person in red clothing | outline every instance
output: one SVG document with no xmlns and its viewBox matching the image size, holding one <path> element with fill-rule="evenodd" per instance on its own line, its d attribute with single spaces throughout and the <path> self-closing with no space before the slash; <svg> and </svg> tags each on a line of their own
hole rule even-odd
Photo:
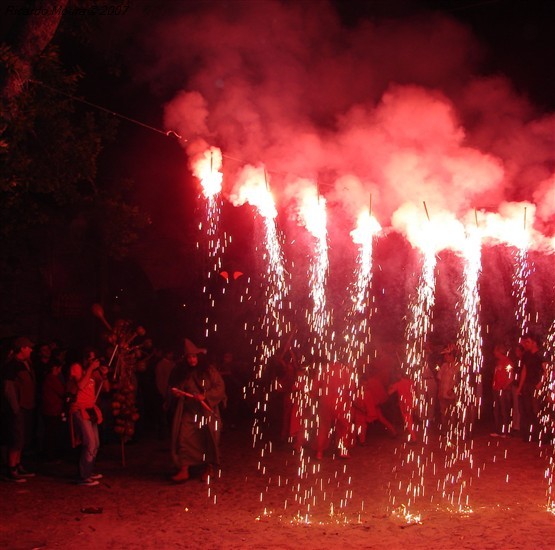
<svg viewBox="0 0 555 550">
<path fill-rule="evenodd" d="M 332 434 L 341 458 L 348 458 L 352 440 L 351 412 L 354 388 L 354 379 L 352 371 L 343 364 L 336 362 L 321 367 L 315 380 L 314 391 L 318 401 L 318 423 L 316 437 L 316 459 L 322 459 L 325 450 L 329 447 Z"/>
<path fill-rule="evenodd" d="M 98 426 L 102 421 L 102 414 L 96 403 L 96 396 L 97 390 L 96 379 L 104 391 L 109 389 L 107 374 L 108 370 L 106 366 L 101 366 L 98 358 L 93 358 L 85 363 L 85 369 L 80 363 L 73 363 L 70 368 L 70 377 L 68 383 L 68 391 L 76 397 L 70 407 L 70 419 L 73 442 L 77 436 L 81 439 L 82 448 L 79 463 L 79 484 L 87 486 L 94 486 L 99 484 L 98 480 L 103 475 L 94 473 L 95 460 L 99 447 L 99 437 Z"/>
<path fill-rule="evenodd" d="M 502 345 L 498 344 L 494 348 L 495 366 L 492 385 L 494 402 L 493 407 L 495 426 L 495 431 L 490 434 L 494 437 L 507 437 L 509 433 L 511 418 L 512 386 L 514 379 L 514 368 L 508 355 L 508 350 Z"/>
<path fill-rule="evenodd" d="M 359 391 L 353 405 L 355 431 L 360 445 L 365 445 L 368 425 L 378 421 L 393 436 L 397 436 L 397 431 L 393 425 L 383 414 L 381 407 L 387 400 L 388 396 L 381 376 L 376 369 L 369 376 L 365 376 L 361 383 Z"/>
<path fill-rule="evenodd" d="M 62 437 L 64 424 L 62 416 L 64 411 L 65 397 L 65 385 L 61 376 L 62 367 L 61 362 L 57 361 L 50 364 L 43 383 L 41 395 L 42 397 L 40 407 L 44 425 L 44 439 L 43 450 L 46 461 L 51 461 L 60 457 L 62 444 Z"/>
<path fill-rule="evenodd" d="M 413 417 L 415 401 L 413 386 L 411 380 L 400 372 L 397 373 L 397 379 L 388 387 L 388 394 L 391 395 L 397 392 L 399 408 L 403 419 L 405 431 L 408 433 L 408 441 L 412 443 L 416 441 L 416 436 L 414 428 L 414 422 Z"/>
<path fill-rule="evenodd" d="M 21 453 L 32 432 L 36 395 L 36 384 L 35 377 L 31 364 L 31 352 L 34 344 L 26 337 L 19 337 L 14 341 L 10 355 L 2 371 L 2 387 L 4 394 L 4 400 L 6 404 L 5 412 L 8 429 L 8 479 L 17 482 L 25 482 L 27 477 L 34 477 L 33 473 L 27 471 L 21 464 Z"/>
</svg>

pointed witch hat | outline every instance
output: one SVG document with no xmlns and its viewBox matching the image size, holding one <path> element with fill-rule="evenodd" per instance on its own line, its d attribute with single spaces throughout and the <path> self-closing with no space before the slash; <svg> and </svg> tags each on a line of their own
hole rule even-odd
<svg viewBox="0 0 555 550">
<path fill-rule="evenodd" d="M 200 353 L 207 353 L 207 349 L 203 348 L 198 348 L 192 341 L 187 338 L 185 338 L 185 353 L 188 355 L 196 355 Z"/>
</svg>

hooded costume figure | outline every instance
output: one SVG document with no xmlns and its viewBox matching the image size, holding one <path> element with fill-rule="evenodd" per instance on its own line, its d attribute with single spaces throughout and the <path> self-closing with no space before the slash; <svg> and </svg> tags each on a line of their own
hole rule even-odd
<svg viewBox="0 0 555 550">
<path fill-rule="evenodd" d="M 200 365 L 198 353 L 206 353 L 206 349 L 198 348 L 187 338 L 185 344 L 186 355 L 182 381 L 172 391 L 178 400 L 173 420 L 172 433 L 172 458 L 179 471 L 171 478 L 178 483 L 188 480 L 190 473 L 189 466 L 199 466 L 204 467 L 203 479 L 207 479 L 219 465 L 219 443 L 222 424 L 219 407 L 221 403 L 225 401 L 225 386 L 222 378 L 217 369 L 212 365 Z"/>
</svg>

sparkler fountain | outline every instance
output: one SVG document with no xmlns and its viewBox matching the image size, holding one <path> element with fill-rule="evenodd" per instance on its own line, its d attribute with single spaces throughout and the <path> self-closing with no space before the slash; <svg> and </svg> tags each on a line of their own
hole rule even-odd
<svg viewBox="0 0 555 550">
<path fill-rule="evenodd" d="M 429 378 L 426 374 L 429 368 L 426 343 L 432 327 L 432 309 L 435 302 L 435 268 L 437 260 L 435 250 L 428 245 L 422 251 L 422 263 L 416 291 L 410 303 L 406 331 L 406 358 L 404 366 L 405 373 L 411 381 L 414 392 L 414 406 L 416 413 L 423 423 L 416 427 L 416 434 L 422 429 L 421 442 L 410 441 L 410 446 L 405 442 L 400 452 L 405 454 L 398 474 L 406 473 L 406 487 L 403 487 L 403 480 L 399 481 L 399 491 L 406 496 L 406 502 L 398 503 L 390 487 L 390 502 L 395 510 L 400 503 L 401 514 L 408 522 L 419 521 L 420 514 L 412 510 L 416 500 L 425 496 L 425 474 L 427 469 L 433 462 L 433 453 L 428 452 L 430 422 L 433 412 L 429 409 L 435 406 L 435 396 L 430 396 Z"/>
<path fill-rule="evenodd" d="M 405 332 L 406 343 L 405 360 L 403 367 L 404 373 L 411 381 L 414 400 L 414 409 L 422 424 L 416 426 L 416 435 L 421 437 L 421 441 L 411 441 L 409 446 L 406 441 L 400 451 L 404 455 L 401 459 L 401 463 L 396 473 L 398 477 L 405 476 L 406 484 L 403 478 L 399 480 L 397 490 L 407 500 L 399 503 L 394 490 L 390 485 L 390 503 L 394 511 L 398 513 L 409 523 L 418 523 L 421 514 L 413 509 L 416 501 L 426 495 L 425 484 L 425 475 L 428 468 L 433 466 L 433 453 L 428 450 L 430 422 L 435 404 L 435 395 L 430 395 L 434 388 L 428 386 L 433 375 L 429 373 L 430 366 L 427 351 L 427 340 L 432 330 L 432 312 L 435 301 L 435 275 L 437 244 L 434 235 L 435 229 L 431 222 L 426 203 L 423 202 L 427 220 L 423 225 L 419 217 L 412 224 L 413 243 L 421 252 L 421 269 L 418 279 L 416 290 L 409 303 L 408 321 Z"/>
<path fill-rule="evenodd" d="M 555 319 L 551 324 L 546 341 L 545 350 L 546 356 L 545 358 L 547 365 L 544 383 L 541 389 L 540 398 L 542 405 L 540 412 L 540 441 L 550 439 L 551 444 L 545 450 L 547 461 L 545 476 L 547 480 L 547 510 L 551 513 L 555 515 L 555 446 L 553 445 L 555 436 Z"/>
<path fill-rule="evenodd" d="M 314 247 L 309 270 L 309 295 L 312 301 L 312 310 L 307 313 L 306 317 L 312 336 L 312 363 L 309 367 L 310 379 L 306 384 L 307 391 L 303 393 L 297 392 L 295 406 L 301 413 L 305 441 L 311 434 L 315 434 L 318 460 L 322 458 L 321 451 L 322 440 L 329 438 L 327 423 L 321 416 L 325 401 L 331 411 L 340 409 L 339 414 L 349 425 L 349 412 L 343 409 L 350 400 L 344 400 L 353 379 L 354 369 L 336 363 L 337 351 L 334 333 L 329 333 L 331 314 L 327 307 L 326 298 L 326 284 L 329 265 L 326 220 L 326 201 L 320 195 L 316 186 L 306 182 L 302 182 L 299 204 L 299 219 L 314 238 Z M 337 516 L 337 512 L 343 510 L 352 494 L 349 477 L 346 488 L 342 488 L 337 476 L 340 470 L 345 478 L 346 465 L 336 466 L 335 475 L 325 480 L 320 462 L 312 462 L 305 449 L 301 447 L 299 455 L 298 482 L 294 487 L 293 499 L 298 507 L 296 519 L 303 523 L 309 522 L 311 513 L 316 507 L 317 503 L 329 503 L 331 517 Z M 341 434 L 336 433 L 338 446 L 346 452 Z M 338 489 L 340 494 L 339 502 L 333 502 Z M 336 420 L 335 430 L 342 424 L 341 420 Z M 332 395 L 337 399 L 334 403 Z M 347 432 L 343 436 L 350 437 Z"/>
<path fill-rule="evenodd" d="M 370 328 L 369 324 L 374 310 L 371 305 L 372 267 L 373 237 L 381 230 L 381 226 L 369 211 L 363 211 L 359 216 L 357 226 L 351 233 L 353 240 L 359 247 L 356 272 L 356 280 L 351 286 L 351 306 L 347 314 L 344 355 L 348 363 L 352 365 L 367 364 L 370 359 L 368 348 L 371 339 Z"/>
<path fill-rule="evenodd" d="M 326 224 L 327 220 L 325 199 L 321 197 L 316 186 L 305 186 L 300 198 L 299 216 L 301 222 L 315 238 L 312 260 L 310 265 L 309 294 L 313 304 L 312 311 L 308 313 L 307 317 L 314 336 L 314 347 L 322 346 L 322 338 L 330 322 L 330 317 L 326 302 L 326 283 L 329 266 L 327 235 Z M 325 355 L 330 351 L 325 348 L 318 350 Z"/>
<path fill-rule="evenodd" d="M 521 339 L 527 331 L 529 320 L 527 288 L 528 281 L 530 274 L 530 265 L 528 257 L 529 246 L 530 246 L 529 234 L 526 227 L 526 220 L 527 208 L 525 205 L 524 210 L 524 218 L 522 230 L 515 234 L 514 247 L 515 270 L 513 276 L 513 294 L 516 300 L 516 318 L 519 330 L 519 335 Z"/>
<path fill-rule="evenodd" d="M 209 308 L 213 310 L 216 299 L 210 286 L 210 282 L 217 276 L 222 266 L 222 259 L 226 246 L 226 235 L 220 236 L 220 222 L 222 201 L 221 194 L 223 177 L 222 168 L 222 153 L 217 147 L 204 148 L 200 153 L 193 154 L 190 161 L 193 173 L 200 181 L 202 188 L 202 195 L 205 200 L 203 218 L 199 224 L 199 231 L 206 240 L 206 254 L 209 264 L 206 274 L 207 281 L 203 288 L 203 292 L 206 296 Z M 208 313 L 204 319 L 205 327 L 205 338 L 209 337 L 211 332 L 217 332 L 217 324 L 211 325 L 210 315 Z M 197 240 L 197 249 L 201 249 L 201 242 Z"/>
<path fill-rule="evenodd" d="M 269 371 L 272 360 L 277 357 L 281 342 L 288 332 L 291 332 L 291 326 L 287 324 L 285 315 L 286 299 L 289 291 L 288 276 L 285 269 L 276 223 L 277 211 L 269 186 L 268 176 L 262 167 L 247 166 L 241 173 L 242 184 L 235 199 L 235 204 L 248 203 L 255 207 L 264 224 L 264 248 L 265 278 L 266 284 L 264 296 L 265 309 L 260 324 L 262 336 L 251 390 L 255 401 L 254 422 L 252 430 L 254 448 L 259 447 L 260 455 L 258 467 L 262 474 L 267 474 L 265 460 L 272 451 L 272 442 L 266 436 L 264 430 L 268 423 L 269 404 L 272 392 L 276 390 L 277 379 Z M 259 498 L 263 501 L 263 493 Z"/>
<path fill-rule="evenodd" d="M 468 233 L 463 245 L 464 269 L 463 284 L 461 290 L 461 300 L 456 311 L 459 321 L 458 345 L 459 355 L 459 379 L 455 389 L 456 402 L 453 406 L 445 437 L 442 442 L 446 454 L 445 459 L 446 474 L 443 483 L 443 495 L 458 512 L 470 512 L 468 489 L 472 481 L 472 470 L 474 466 L 472 433 L 474 423 L 479 414 L 481 397 L 482 355 L 481 347 L 482 343 L 479 316 L 478 278 L 481 267 L 481 239 L 477 230 L 471 229 Z"/>
</svg>

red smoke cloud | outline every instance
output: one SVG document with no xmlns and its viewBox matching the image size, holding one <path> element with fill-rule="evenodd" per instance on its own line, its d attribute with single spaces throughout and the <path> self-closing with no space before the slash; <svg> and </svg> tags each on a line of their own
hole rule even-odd
<svg viewBox="0 0 555 550">
<path fill-rule="evenodd" d="M 476 209 L 498 210 L 502 204 L 528 201 L 536 205 L 536 230 L 551 236 L 555 217 L 555 115 L 538 113 L 502 76 L 477 77 L 481 49 L 467 28 L 449 18 L 436 14 L 409 20 L 363 21 L 354 28 L 344 28 L 331 5 L 324 2 L 284 2 L 262 0 L 255 2 L 209 3 L 164 23 L 153 33 L 151 46 L 160 60 L 149 67 L 149 78 L 180 88 L 165 109 L 166 126 L 193 141 L 198 137 L 221 149 L 224 156 L 224 193 L 236 196 L 237 177 L 246 165 L 266 166 L 278 201 L 293 194 L 298 181 L 315 181 L 330 204 L 339 204 L 353 221 L 372 196 L 373 213 L 383 226 L 392 223 L 410 236 L 410 213 L 425 201 L 432 216 L 463 219 Z"/>
</svg>

